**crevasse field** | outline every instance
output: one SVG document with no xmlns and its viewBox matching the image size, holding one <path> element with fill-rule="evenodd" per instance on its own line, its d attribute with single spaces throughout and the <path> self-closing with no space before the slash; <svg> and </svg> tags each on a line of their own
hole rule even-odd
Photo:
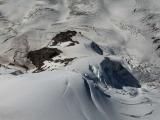
<svg viewBox="0 0 160 120">
<path fill-rule="evenodd" d="M 160 118 L 160 0 L 0 0 L 0 120 L 159 120 Z"/>
</svg>

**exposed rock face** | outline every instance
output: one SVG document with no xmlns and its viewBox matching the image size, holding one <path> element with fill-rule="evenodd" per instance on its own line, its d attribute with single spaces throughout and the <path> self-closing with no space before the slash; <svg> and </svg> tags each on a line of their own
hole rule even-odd
<svg viewBox="0 0 160 120">
<path fill-rule="evenodd" d="M 135 119 L 142 120 L 159 120 L 160 116 L 160 104 L 158 96 L 160 96 L 160 0 L 0 0 L 0 120 L 91 120 L 131 120 Z"/>
<path fill-rule="evenodd" d="M 72 42 L 67 46 L 74 46 L 75 44 L 79 44 L 79 42 L 78 41 L 74 41 L 73 42 L 72 37 L 76 35 L 78 33 L 75 31 L 71 31 L 69 30 L 65 32 L 62 32 L 58 34 L 53 38 L 52 39 L 53 41 L 52 45 L 54 46 L 61 43 L 66 42 Z"/>
<path fill-rule="evenodd" d="M 64 65 L 65 66 L 69 64 L 69 62 L 73 61 L 75 58 L 66 58 L 64 59 L 57 59 L 53 61 L 56 63 L 63 63 Z"/>
<path fill-rule="evenodd" d="M 39 69 L 43 66 L 44 63 L 43 62 L 47 60 L 48 61 L 52 61 L 52 58 L 58 56 L 61 52 L 61 51 L 55 48 L 42 48 L 42 49 L 29 52 L 27 58 L 28 56 L 28 60 L 29 58 L 35 66 Z"/>
</svg>

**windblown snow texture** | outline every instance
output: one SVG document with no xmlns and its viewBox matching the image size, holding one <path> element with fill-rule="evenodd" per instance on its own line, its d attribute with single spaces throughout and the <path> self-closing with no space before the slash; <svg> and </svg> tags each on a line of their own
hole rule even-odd
<svg viewBox="0 0 160 120">
<path fill-rule="evenodd" d="M 160 104 L 159 100 L 160 86 L 160 8 L 160 0 L 67 0 L 0 0 L 0 120 L 72 120 L 136 120 L 159 120 L 160 114 Z"/>
</svg>

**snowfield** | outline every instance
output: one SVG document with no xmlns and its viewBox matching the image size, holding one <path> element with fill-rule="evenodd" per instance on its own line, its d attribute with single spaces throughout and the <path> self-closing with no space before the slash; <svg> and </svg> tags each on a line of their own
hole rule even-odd
<svg viewBox="0 0 160 120">
<path fill-rule="evenodd" d="M 0 0 L 0 120 L 91 120 L 159 120 L 160 114 L 160 23 L 160 0 L 67 0 Z"/>
</svg>

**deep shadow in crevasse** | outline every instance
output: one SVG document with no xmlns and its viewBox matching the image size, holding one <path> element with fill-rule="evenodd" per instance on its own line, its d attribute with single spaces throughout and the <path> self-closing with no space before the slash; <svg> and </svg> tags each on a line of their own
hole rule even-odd
<svg viewBox="0 0 160 120">
<path fill-rule="evenodd" d="M 105 60 L 101 62 L 101 64 L 100 65 L 103 72 L 101 75 L 102 81 L 108 84 L 113 87 L 118 89 L 122 89 L 124 86 L 131 87 L 140 88 L 141 86 L 139 82 L 126 68 L 122 66 L 120 62 L 110 60 L 109 58 L 105 58 Z"/>
</svg>

